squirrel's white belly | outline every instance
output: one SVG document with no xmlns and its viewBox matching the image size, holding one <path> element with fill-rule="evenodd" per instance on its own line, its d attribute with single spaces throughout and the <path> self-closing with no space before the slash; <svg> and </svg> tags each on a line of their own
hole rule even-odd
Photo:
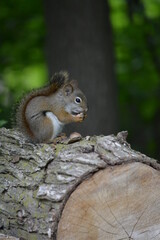
<svg viewBox="0 0 160 240">
<path fill-rule="evenodd" d="M 58 120 L 58 118 L 51 112 L 47 112 L 46 115 L 51 121 L 53 126 L 53 134 L 50 140 L 54 139 L 58 134 L 62 131 L 64 124 Z"/>
</svg>

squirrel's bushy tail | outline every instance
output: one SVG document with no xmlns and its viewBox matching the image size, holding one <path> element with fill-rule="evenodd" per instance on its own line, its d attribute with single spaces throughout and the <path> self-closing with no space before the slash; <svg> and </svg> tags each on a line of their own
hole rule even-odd
<svg viewBox="0 0 160 240">
<path fill-rule="evenodd" d="M 69 82 L 69 76 L 68 72 L 64 71 L 60 71 L 60 72 L 54 74 L 50 80 L 49 84 L 45 87 L 39 88 L 40 89 L 33 90 L 29 93 L 23 96 L 23 97 L 16 105 L 16 111 L 15 109 L 16 115 L 14 125 L 18 128 L 23 132 L 26 133 L 26 131 L 29 135 L 29 132 L 32 138 L 33 138 L 30 128 L 25 116 L 26 108 L 29 102 L 30 101 L 34 98 L 40 96 L 49 96 L 49 95 L 54 93 L 55 92 L 62 86 L 68 82 Z"/>
</svg>

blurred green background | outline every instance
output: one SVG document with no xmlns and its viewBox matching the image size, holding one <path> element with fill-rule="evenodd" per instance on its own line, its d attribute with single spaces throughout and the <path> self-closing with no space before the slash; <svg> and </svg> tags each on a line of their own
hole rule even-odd
<svg viewBox="0 0 160 240">
<path fill-rule="evenodd" d="M 126 0 L 109 0 L 110 12 L 110 19 L 112 27 L 114 44 L 115 64 L 116 79 L 118 86 L 119 129 L 120 130 L 129 130 L 129 142 L 133 145 L 131 147 L 151 156 L 160 159 L 160 150 L 159 146 L 160 142 L 160 0 L 154 0 L 132 1 Z M 30 1 L 24 0 L 19 0 L 9 1 L 1 0 L 0 5 L 0 57 L 1 61 L 0 68 L 0 126 L 11 127 L 11 122 L 10 118 L 13 105 L 22 94 L 22 93 L 43 85 L 47 81 L 48 75 L 48 71 L 45 54 L 45 43 L 46 29 L 44 17 L 43 3 L 39 0 Z"/>
</svg>

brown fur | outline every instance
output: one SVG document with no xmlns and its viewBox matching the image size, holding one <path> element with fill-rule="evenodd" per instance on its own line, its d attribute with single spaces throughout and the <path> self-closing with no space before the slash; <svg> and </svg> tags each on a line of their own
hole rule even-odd
<svg viewBox="0 0 160 240">
<path fill-rule="evenodd" d="M 29 102 L 34 98 L 40 96 L 48 96 L 54 93 L 61 87 L 68 82 L 68 73 L 66 72 L 62 72 L 54 74 L 50 81 L 50 84 L 45 87 L 35 90 L 32 91 L 23 98 L 22 99 L 17 109 L 16 110 L 16 124 L 19 129 L 26 134 L 32 139 L 34 139 L 34 137 L 33 133 L 30 128 L 25 116 L 26 109 Z"/>
<path fill-rule="evenodd" d="M 33 91 L 24 97 L 21 101 L 17 109 L 16 114 L 16 119 L 17 127 L 27 136 L 34 142 L 48 142 L 52 140 L 59 134 L 62 129 L 63 125 L 73 122 L 82 122 L 86 116 L 87 106 L 87 100 L 81 90 L 77 86 L 77 82 L 69 80 L 67 72 L 61 72 L 55 74 L 50 81 L 50 84 L 47 86 Z M 79 97 L 79 103 L 77 100 Z"/>
</svg>

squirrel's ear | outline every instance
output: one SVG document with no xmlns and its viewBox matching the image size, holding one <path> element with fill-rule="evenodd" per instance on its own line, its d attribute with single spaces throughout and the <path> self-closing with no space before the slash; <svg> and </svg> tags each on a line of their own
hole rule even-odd
<svg viewBox="0 0 160 240">
<path fill-rule="evenodd" d="M 71 80 L 70 83 L 73 87 L 74 89 L 77 88 L 78 88 L 78 82 L 75 80 Z"/>
<path fill-rule="evenodd" d="M 68 72 L 64 71 L 59 71 L 61 72 L 56 73 L 52 76 L 50 80 L 50 84 L 55 84 L 59 87 L 60 87 L 64 84 L 68 82 L 69 78 L 69 76 Z"/>
<path fill-rule="evenodd" d="M 66 84 L 63 89 L 64 91 L 65 96 L 69 96 L 73 91 L 73 86 L 69 83 L 70 84 Z"/>
</svg>

